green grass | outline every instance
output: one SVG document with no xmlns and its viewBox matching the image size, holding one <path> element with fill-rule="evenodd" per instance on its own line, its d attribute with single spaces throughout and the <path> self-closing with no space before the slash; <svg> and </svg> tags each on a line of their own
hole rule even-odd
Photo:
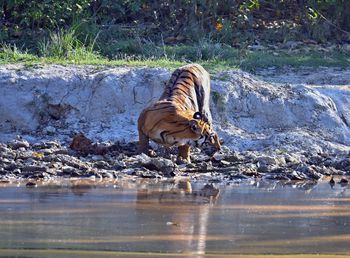
<svg viewBox="0 0 350 258">
<path fill-rule="evenodd" d="M 116 43 L 107 50 L 111 51 L 112 48 L 116 56 L 113 57 L 111 53 L 107 54 L 99 50 L 94 50 L 94 43 L 87 44 L 79 41 L 76 39 L 73 32 L 65 33 L 60 32 L 57 34 L 51 34 L 49 40 L 40 42 L 38 46 L 38 54 L 30 54 L 28 50 L 20 50 L 16 46 L 6 45 L 0 46 L 0 64 L 24 63 L 30 65 L 40 63 L 70 65 L 68 64 L 91 65 L 124 66 L 137 66 L 164 67 L 169 69 L 173 69 L 187 63 L 194 62 L 198 62 L 213 73 L 235 69 L 241 69 L 246 71 L 253 72 L 258 69 L 270 67 L 281 68 L 287 66 L 295 68 L 308 67 L 338 67 L 345 68 L 350 67 L 350 54 L 339 51 L 325 52 L 309 51 L 302 51 L 291 53 L 285 50 L 269 51 L 270 50 L 261 51 L 257 50 L 253 51 L 248 50 L 236 49 L 226 45 L 207 42 L 202 42 L 191 45 L 158 46 L 150 42 L 137 42 L 134 40 L 125 40 Z"/>
</svg>

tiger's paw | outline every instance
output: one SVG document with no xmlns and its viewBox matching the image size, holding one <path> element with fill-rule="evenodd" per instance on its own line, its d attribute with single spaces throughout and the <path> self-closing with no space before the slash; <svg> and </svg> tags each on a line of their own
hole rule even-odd
<svg viewBox="0 0 350 258">
<path fill-rule="evenodd" d="M 176 162 L 177 165 L 189 164 L 191 163 L 191 159 L 188 157 L 187 159 L 182 157 L 178 156 Z"/>
<path fill-rule="evenodd" d="M 148 152 L 148 156 L 151 157 L 157 157 L 157 153 L 153 150 L 149 150 Z"/>
</svg>

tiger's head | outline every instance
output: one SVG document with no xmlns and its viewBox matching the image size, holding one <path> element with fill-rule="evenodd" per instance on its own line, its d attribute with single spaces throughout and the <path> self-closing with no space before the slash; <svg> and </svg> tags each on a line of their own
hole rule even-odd
<svg viewBox="0 0 350 258">
<path fill-rule="evenodd" d="M 190 120 L 190 129 L 198 135 L 198 139 L 193 142 L 194 147 L 205 148 L 214 148 L 214 151 L 219 151 L 221 148 L 221 144 L 219 138 L 217 134 L 213 129 L 208 122 L 204 120 L 200 112 L 195 112 L 193 116 L 193 119 Z"/>
</svg>

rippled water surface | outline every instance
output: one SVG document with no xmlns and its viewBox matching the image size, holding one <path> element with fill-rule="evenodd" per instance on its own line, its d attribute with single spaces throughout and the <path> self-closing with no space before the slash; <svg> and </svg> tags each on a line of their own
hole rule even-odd
<svg viewBox="0 0 350 258">
<path fill-rule="evenodd" d="M 284 185 L 280 183 L 260 183 L 229 185 L 214 185 L 214 188 L 202 183 L 179 183 L 141 181 L 127 182 L 108 182 L 102 183 L 70 181 L 69 182 L 45 184 L 30 188 L 16 185 L 0 185 L 0 256 L 27 257 L 215 257 L 234 257 L 238 254 L 248 257 L 272 256 L 303 254 L 297 257 L 333 257 L 336 253 L 338 258 L 350 256 L 350 187 L 337 184 L 332 188 L 326 181 L 315 185 Z"/>
</svg>

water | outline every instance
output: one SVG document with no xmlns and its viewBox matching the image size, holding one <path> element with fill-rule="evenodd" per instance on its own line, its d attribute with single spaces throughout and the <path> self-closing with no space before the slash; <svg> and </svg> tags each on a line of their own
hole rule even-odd
<svg viewBox="0 0 350 258">
<path fill-rule="evenodd" d="M 117 182 L 65 181 L 67 182 L 42 184 L 34 188 L 12 185 L 1 185 L 0 190 L 0 256 L 5 257 L 184 257 L 234 257 L 238 254 L 248 257 L 276 257 L 301 254 L 297 257 L 331 257 L 336 254 L 338 258 L 350 256 L 350 187 L 336 184 L 333 188 L 325 181 L 315 185 L 284 185 L 280 183 L 257 182 L 250 184 L 228 185 L 214 185 L 219 191 L 214 188 L 206 187 L 201 183 L 181 183 L 142 181 Z"/>
</svg>

